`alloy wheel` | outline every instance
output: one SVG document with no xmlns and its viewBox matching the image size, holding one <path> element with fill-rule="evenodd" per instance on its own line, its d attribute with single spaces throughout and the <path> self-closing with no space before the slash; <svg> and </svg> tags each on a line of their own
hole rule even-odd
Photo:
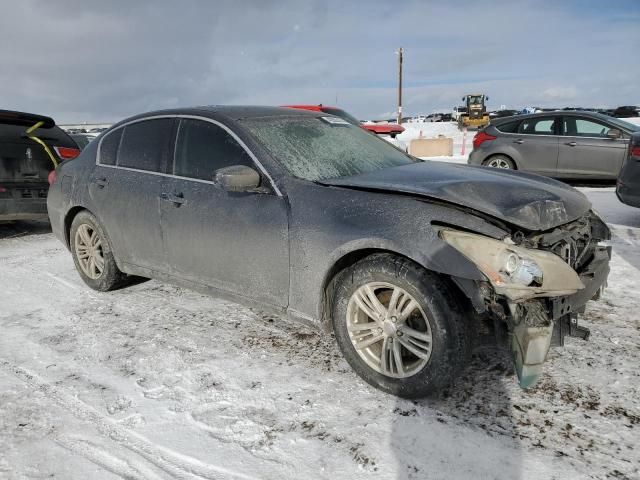
<svg viewBox="0 0 640 480">
<path fill-rule="evenodd" d="M 366 364 L 377 372 L 389 377 L 398 378 L 410 377 L 422 370 L 431 357 L 433 339 L 430 324 L 419 303 L 406 290 L 386 282 L 370 282 L 358 288 L 351 296 L 347 308 L 347 329 L 353 346 L 358 354 Z"/>
<path fill-rule="evenodd" d="M 75 243 L 75 251 L 79 266 L 85 275 L 94 280 L 100 278 L 104 270 L 105 265 L 101 240 L 97 230 L 90 225 L 86 224 L 81 224 L 76 231 L 74 245 Z"/>
<path fill-rule="evenodd" d="M 511 167 L 508 161 L 505 159 L 501 157 L 497 157 L 492 159 L 487 163 L 487 166 L 495 168 L 508 169 L 512 168 Z"/>
</svg>

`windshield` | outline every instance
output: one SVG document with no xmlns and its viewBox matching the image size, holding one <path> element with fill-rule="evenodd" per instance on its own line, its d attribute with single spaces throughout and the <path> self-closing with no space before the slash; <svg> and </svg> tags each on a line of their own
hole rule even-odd
<svg viewBox="0 0 640 480">
<path fill-rule="evenodd" d="M 322 107 L 322 111 L 330 114 L 338 116 L 342 118 L 355 125 L 360 125 L 361 122 L 357 119 L 345 111 L 341 109 L 328 107 Z"/>
<path fill-rule="evenodd" d="M 317 181 L 366 173 L 392 167 L 415 163 L 415 159 L 361 128 L 332 117 L 291 116 L 293 117 L 268 117 L 243 119 L 241 122 L 293 176 L 310 181 Z"/>
<path fill-rule="evenodd" d="M 481 95 L 472 95 L 467 98 L 469 98 L 468 102 L 472 105 L 478 105 L 482 104 L 483 98 L 483 96 Z"/>
<path fill-rule="evenodd" d="M 637 125 L 617 118 L 611 117 L 607 117 L 606 120 L 610 123 L 624 130 L 628 130 L 636 132 L 636 131 L 640 131 L 640 125 Z"/>
</svg>

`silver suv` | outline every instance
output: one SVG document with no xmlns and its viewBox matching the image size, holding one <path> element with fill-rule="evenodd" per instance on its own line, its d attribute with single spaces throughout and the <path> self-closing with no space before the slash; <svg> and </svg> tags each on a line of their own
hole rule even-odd
<svg viewBox="0 0 640 480">
<path fill-rule="evenodd" d="M 572 178 L 617 179 L 626 155 L 631 134 L 640 130 L 640 126 L 600 114 L 583 111 L 558 111 L 510 117 L 495 120 L 488 126 L 476 134 L 473 141 L 474 148 L 468 160 L 469 165 L 481 165 L 498 168 L 523 170 L 557 178 Z"/>
</svg>

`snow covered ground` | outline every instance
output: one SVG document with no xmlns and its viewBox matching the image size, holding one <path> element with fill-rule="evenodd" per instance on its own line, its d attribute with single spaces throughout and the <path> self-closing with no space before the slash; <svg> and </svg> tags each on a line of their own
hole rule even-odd
<svg viewBox="0 0 640 480">
<path fill-rule="evenodd" d="M 527 393 L 517 388 L 508 359 L 488 347 L 478 350 L 472 365 L 456 387 L 435 399 L 414 402 L 398 399 L 370 388 L 349 369 L 332 341 L 307 328 L 232 304 L 154 281 L 109 293 L 96 293 L 83 286 L 69 254 L 41 222 L 0 226 L 0 478 L 116 479 L 532 479 L 639 478 L 638 430 L 640 426 L 640 299 L 637 294 L 640 277 L 640 210 L 619 204 L 612 189 L 585 189 L 597 208 L 612 225 L 614 253 L 609 288 L 603 301 L 590 304 L 584 323 L 593 332 L 589 342 L 568 338 L 566 348 L 552 351 L 542 382 Z"/>
</svg>

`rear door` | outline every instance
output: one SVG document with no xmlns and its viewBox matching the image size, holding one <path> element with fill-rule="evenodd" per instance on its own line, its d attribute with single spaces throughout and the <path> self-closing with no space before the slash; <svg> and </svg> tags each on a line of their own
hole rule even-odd
<svg viewBox="0 0 640 480">
<path fill-rule="evenodd" d="M 162 212 L 163 235 L 165 240 L 168 261 L 175 276 L 283 308 L 288 304 L 289 279 L 288 212 L 285 199 L 271 188 L 269 181 L 264 174 L 261 184 L 268 188 L 260 192 L 227 192 L 213 181 L 217 169 L 234 165 L 246 165 L 260 172 L 261 170 L 247 150 L 229 130 L 220 124 L 196 119 L 181 119 L 175 148 L 174 177 L 169 180 L 163 193 Z"/>
<path fill-rule="evenodd" d="M 612 127 L 603 122 L 589 118 L 574 116 L 564 116 L 562 124 L 563 135 L 560 144 L 558 167 L 559 174 L 564 177 L 589 177 L 605 179 L 615 179 L 620 171 L 628 148 L 628 135 L 623 134 L 622 138 L 614 139 L 607 137 L 607 133 Z"/>
<path fill-rule="evenodd" d="M 175 119 L 171 118 L 160 118 L 133 122 L 110 132 L 100 140 L 96 166 L 90 178 L 89 190 L 96 214 L 105 227 L 109 236 L 119 261 L 153 271 L 163 272 L 167 271 L 160 221 L 160 197 L 166 177 L 170 143 L 171 145 Z"/>
<path fill-rule="evenodd" d="M 512 134 L 505 135 L 504 141 L 511 144 L 520 154 L 522 163 L 521 168 L 525 170 L 549 176 L 555 176 L 557 172 L 557 167 L 559 148 L 559 134 L 558 129 L 559 117 L 549 116 L 525 118 L 519 124 L 516 131 Z"/>
</svg>

